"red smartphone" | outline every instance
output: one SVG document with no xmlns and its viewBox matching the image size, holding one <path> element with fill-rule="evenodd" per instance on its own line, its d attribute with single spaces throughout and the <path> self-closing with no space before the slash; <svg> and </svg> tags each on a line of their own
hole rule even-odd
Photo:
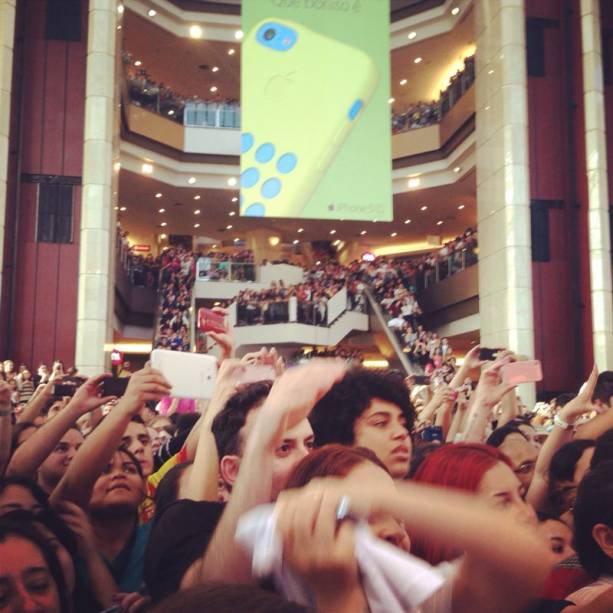
<svg viewBox="0 0 613 613">
<path fill-rule="evenodd" d="M 501 372 L 502 378 L 505 383 L 516 385 L 525 383 L 540 382 L 543 377 L 541 363 L 537 360 L 528 360 L 510 363 L 502 367 Z"/>
<path fill-rule="evenodd" d="M 224 322 L 224 316 L 210 309 L 204 308 L 200 308 L 198 311 L 198 330 L 202 332 L 211 332 L 222 333 L 226 331 L 226 328 Z"/>
</svg>

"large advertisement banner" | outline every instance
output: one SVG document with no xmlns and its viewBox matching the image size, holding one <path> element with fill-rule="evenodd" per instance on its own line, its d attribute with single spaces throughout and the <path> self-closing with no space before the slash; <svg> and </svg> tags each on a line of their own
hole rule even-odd
<svg viewBox="0 0 613 613">
<path fill-rule="evenodd" d="M 242 0 L 241 114 L 242 118 L 241 163 L 241 214 L 247 216 L 391 221 L 393 216 L 391 178 L 391 140 L 389 97 L 389 0 Z"/>
</svg>

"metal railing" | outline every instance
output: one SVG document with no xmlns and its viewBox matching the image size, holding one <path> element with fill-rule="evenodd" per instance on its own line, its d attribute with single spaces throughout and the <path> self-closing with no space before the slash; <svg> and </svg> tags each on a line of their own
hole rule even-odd
<svg viewBox="0 0 613 613">
<path fill-rule="evenodd" d="M 196 127 L 229 128 L 239 129 L 241 114 L 239 104 L 208 102 L 187 102 L 184 107 L 183 112 L 183 122 L 185 126 Z"/>
<path fill-rule="evenodd" d="M 437 261 L 434 266 L 423 271 L 416 275 L 415 284 L 417 291 L 425 289 L 431 286 L 462 271 L 471 266 L 478 263 L 478 257 L 474 250 L 464 249 L 462 251 L 456 252 Z"/>
<path fill-rule="evenodd" d="M 216 262 L 209 258 L 198 258 L 196 266 L 196 280 L 213 282 L 220 281 L 229 281 L 238 282 L 255 281 L 255 264 L 247 262 L 218 261 Z"/>
</svg>

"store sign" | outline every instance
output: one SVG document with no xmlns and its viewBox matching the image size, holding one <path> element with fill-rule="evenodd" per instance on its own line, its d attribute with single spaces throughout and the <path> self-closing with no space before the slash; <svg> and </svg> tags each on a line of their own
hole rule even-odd
<svg viewBox="0 0 613 613">
<path fill-rule="evenodd" d="M 132 248 L 133 251 L 139 253 L 146 252 L 150 252 L 151 250 L 151 246 L 149 245 L 134 245 Z"/>
</svg>

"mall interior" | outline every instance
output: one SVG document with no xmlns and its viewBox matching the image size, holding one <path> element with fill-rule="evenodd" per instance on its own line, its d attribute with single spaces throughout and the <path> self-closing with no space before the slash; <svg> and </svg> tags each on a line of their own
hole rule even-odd
<svg viewBox="0 0 613 613">
<path fill-rule="evenodd" d="M 272 281 L 295 285 L 305 271 L 331 257 L 342 266 L 371 257 L 402 258 L 421 277 L 412 284 L 426 330 L 447 339 L 458 360 L 473 344 L 506 348 L 544 363 L 541 396 L 575 388 L 595 362 L 603 369 L 613 364 L 609 193 L 607 158 L 613 144 L 605 135 L 613 114 L 610 32 L 613 6 L 605 1 L 438 1 L 392 0 L 390 11 L 390 110 L 393 222 L 256 218 L 239 216 L 241 9 L 239 1 L 65 2 L 3 2 L 2 56 L 1 221 L 3 230 L 1 354 L 26 365 L 59 359 L 89 374 L 107 365 L 113 347 L 140 361 L 149 353 L 159 319 L 157 291 L 138 262 L 154 259 L 182 236 L 194 252 L 224 263 L 222 274 L 201 274 L 190 295 L 189 346 L 197 346 L 194 318 L 198 306 L 231 305 L 241 291 L 266 291 Z M 237 329 L 238 352 L 281 340 L 284 356 L 339 347 L 361 354 L 369 365 L 391 364 L 409 372 L 411 345 L 383 323 L 394 315 L 365 299 L 364 314 L 339 312 L 323 327 L 298 325 L 297 307 L 282 306 L 284 325 Z M 43 194 L 48 190 L 48 215 L 57 215 L 58 222 L 45 221 Z M 248 251 L 249 279 L 239 265 Z"/>
</svg>

